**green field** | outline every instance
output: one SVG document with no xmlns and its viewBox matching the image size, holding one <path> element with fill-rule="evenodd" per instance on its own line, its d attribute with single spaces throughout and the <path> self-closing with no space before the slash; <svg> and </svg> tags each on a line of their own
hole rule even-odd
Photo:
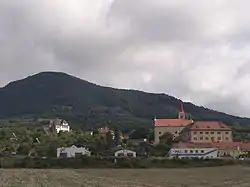
<svg viewBox="0 0 250 187">
<path fill-rule="evenodd" d="M 201 168 L 187 169 L 121 169 L 117 170 L 113 169 L 83 169 L 79 170 L 71 169 L 63 169 L 59 170 L 53 169 L 43 170 L 27 169 L 8 169 L 0 170 L 0 186 L 3 187 L 66 187 L 115 187 L 113 186 L 122 187 L 176 187 L 241 187 L 245 186 L 246 187 L 250 186 L 250 167 L 232 166 L 226 167 Z"/>
</svg>

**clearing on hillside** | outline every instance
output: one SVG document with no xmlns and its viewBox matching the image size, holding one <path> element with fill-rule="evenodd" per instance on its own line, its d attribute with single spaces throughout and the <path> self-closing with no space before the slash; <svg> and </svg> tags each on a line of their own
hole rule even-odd
<svg viewBox="0 0 250 187">
<path fill-rule="evenodd" d="M 63 169 L 59 170 L 53 169 L 43 169 L 39 170 L 33 169 L 6 169 L 0 170 L 0 186 L 7 187 L 85 187 L 139 187 L 229 187 L 227 186 L 234 187 L 250 186 L 250 168 L 246 167 L 236 166 L 230 167 L 199 168 L 187 169 L 121 169 L 117 170 L 113 169 L 84 169 L 79 170 L 73 169 Z"/>
</svg>

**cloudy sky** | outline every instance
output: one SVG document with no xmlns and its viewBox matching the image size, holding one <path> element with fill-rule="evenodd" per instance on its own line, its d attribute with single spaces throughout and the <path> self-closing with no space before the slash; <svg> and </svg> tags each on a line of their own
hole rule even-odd
<svg viewBox="0 0 250 187">
<path fill-rule="evenodd" d="M 34 0 L 0 0 L 0 85 L 4 86 L 10 81 L 22 78 L 43 71 L 62 71 L 99 84 L 116 87 L 138 89 L 153 92 L 163 92 L 187 101 L 191 101 L 198 105 L 202 105 L 225 112 L 237 115 L 250 117 L 250 19 L 250 0 L 165 0 L 44 0 L 40 1 Z"/>
</svg>

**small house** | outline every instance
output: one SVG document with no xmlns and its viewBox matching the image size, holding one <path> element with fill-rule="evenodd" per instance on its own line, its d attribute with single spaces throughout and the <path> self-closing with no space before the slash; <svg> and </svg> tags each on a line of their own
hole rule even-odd
<svg viewBox="0 0 250 187">
<path fill-rule="evenodd" d="M 115 152 L 114 156 L 117 157 L 136 157 L 136 152 L 132 151 L 133 150 L 121 149 L 123 150 L 119 150 Z"/>
<path fill-rule="evenodd" d="M 79 156 L 83 156 L 83 155 L 87 156 L 91 156 L 91 153 L 87 148 L 83 147 L 77 147 L 73 145 L 72 147 L 67 147 L 57 148 L 57 157 L 73 158 Z"/>
</svg>

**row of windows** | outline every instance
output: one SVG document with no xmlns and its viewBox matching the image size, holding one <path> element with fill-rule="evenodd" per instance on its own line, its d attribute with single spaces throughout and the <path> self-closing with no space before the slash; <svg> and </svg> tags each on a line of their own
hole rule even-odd
<svg viewBox="0 0 250 187">
<path fill-rule="evenodd" d="M 179 134 L 177 130 L 175 133 L 175 134 Z M 161 133 L 163 132 L 159 132 L 159 135 L 163 134 Z"/>
<path fill-rule="evenodd" d="M 199 150 L 201 151 L 197 150 L 191 150 L 187 151 L 189 150 L 184 150 L 185 153 L 204 153 L 204 150 Z"/>
<path fill-rule="evenodd" d="M 214 134 L 216 132 L 210 132 L 210 134 Z M 205 133 L 202 131 L 200 132 L 199 133 L 201 134 Z M 217 131 L 217 134 L 221 134 L 220 130 L 218 133 Z M 230 133 L 226 131 L 225 134 L 229 134 Z M 194 134 L 197 134 L 198 132 L 195 131 Z M 209 134 L 209 132 L 204 132 L 206 133 L 204 134 Z"/>
<path fill-rule="evenodd" d="M 210 139 L 208 138 L 210 137 L 207 137 L 203 138 L 205 137 L 200 137 L 199 140 L 205 140 L 203 139 L 208 140 Z M 222 140 L 221 137 L 217 137 L 218 142 L 219 141 Z M 198 140 L 198 138 L 196 137 L 194 137 L 194 140 Z M 209 138 L 211 139 L 213 141 L 215 138 L 214 137 Z M 225 140 L 229 140 L 229 137 L 226 137 Z"/>
</svg>

